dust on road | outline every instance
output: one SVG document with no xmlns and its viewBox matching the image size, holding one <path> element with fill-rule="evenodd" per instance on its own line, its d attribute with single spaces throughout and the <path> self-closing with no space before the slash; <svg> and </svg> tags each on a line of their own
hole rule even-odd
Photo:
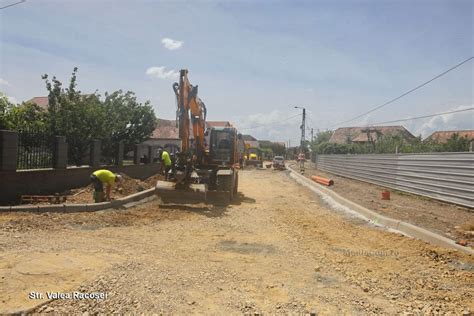
<svg viewBox="0 0 474 316">
<path fill-rule="evenodd" d="M 159 206 L 156 201 L 132 209 L 88 213 L 39 215 L 35 214 L 0 214 L 0 244 L 2 263 L 0 286 L 3 312 L 30 307 L 40 302 L 26 299 L 29 291 L 61 291 L 108 292 L 108 300 L 55 300 L 36 310 L 46 312 L 143 312 L 188 313 L 311 313 L 389 314 L 405 312 L 420 313 L 446 313 L 459 314 L 474 309 L 472 294 L 474 263 L 472 256 L 440 248 L 368 225 L 359 219 L 332 211 L 310 192 L 292 181 L 285 172 L 269 170 L 254 170 L 240 172 L 240 195 L 236 204 L 225 207 Z M 31 252 L 35 254 L 35 264 L 44 267 L 36 275 L 33 266 L 24 263 Z M 65 258 L 62 262 L 54 257 Z"/>
</svg>

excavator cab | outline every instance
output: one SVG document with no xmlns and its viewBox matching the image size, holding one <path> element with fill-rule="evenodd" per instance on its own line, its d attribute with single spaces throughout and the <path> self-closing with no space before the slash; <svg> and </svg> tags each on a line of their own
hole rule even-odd
<svg viewBox="0 0 474 316">
<path fill-rule="evenodd" d="M 237 140 L 236 130 L 233 128 L 213 128 L 210 133 L 210 145 L 209 156 L 210 164 L 213 165 L 231 166 L 236 162 L 235 160 L 236 138 Z"/>
</svg>

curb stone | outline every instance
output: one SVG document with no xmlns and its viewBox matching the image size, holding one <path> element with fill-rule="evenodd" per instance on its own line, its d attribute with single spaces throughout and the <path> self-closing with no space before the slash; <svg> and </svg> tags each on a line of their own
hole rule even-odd
<svg viewBox="0 0 474 316">
<path fill-rule="evenodd" d="M 333 191 L 319 185 L 315 183 L 311 180 L 301 175 L 297 172 L 289 168 L 290 171 L 289 176 L 295 180 L 298 183 L 308 188 L 322 197 L 331 199 L 337 204 L 350 211 L 357 213 L 362 216 L 365 220 L 401 233 L 410 237 L 422 240 L 429 243 L 439 246 L 458 250 L 473 255 L 474 251 L 473 249 L 456 244 L 453 240 L 437 234 L 425 229 L 403 221 L 384 216 L 364 207 L 345 198 Z"/>
</svg>

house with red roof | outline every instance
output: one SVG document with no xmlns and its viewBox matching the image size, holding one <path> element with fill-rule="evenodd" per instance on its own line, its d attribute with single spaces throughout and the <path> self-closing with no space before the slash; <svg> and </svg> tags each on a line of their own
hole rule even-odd
<svg viewBox="0 0 474 316">
<path fill-rule="evenodd" d="M 348 127 L 338 128 L 332 135 L 329 141 L 331 143 L 343 144 L 358 143 L 363 144 L 371 142 L 376 142 L 380 138 L 387 136 L 394 136 L 398 135 L 409 141 L 415 138 L 405 127 L 401 126 L 371 126 L 369 127 Z"/>
<path fill-rule="evenodd" d="M 452 130 L 450 131 L 436 131 L 426 138 L 425 141 L 434 141 L 442 144 L 447 143 L 450 138 L 451 138 L 456 134 L 461 138 L 466 138 L 469 140 L 474 140 L 474 130 Z"/>
</svg>

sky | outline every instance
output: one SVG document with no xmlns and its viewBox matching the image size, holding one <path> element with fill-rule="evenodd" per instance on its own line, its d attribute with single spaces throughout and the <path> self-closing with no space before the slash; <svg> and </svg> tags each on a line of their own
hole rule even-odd
<svg viewBox="0 0 474 316">
<path fill-rule="evenodd" d="M 179 69 L 188 68 L 191 83 L 199 86 L 199 96 L 208 107 L 208 120 L 229 120 L 243 133 L 262 139 L 299 143 L 301 111 L 294 106 L 305 107 L 307 112 L 307 134 L 333 127 L 397 96 L 430 79 L 473 55 L 473 28 L 474 2 L 469 0 L 409 0 L 271 1 L 267 0 L 253 1 L 189 1 L 29 0 L 0 11 L 0 90 L 16 103 L 47 94 L 41 75 L 55 76 L 66 85 L 74 67 L 78 66 L 78 88 L 85 93 L 113 91 L 121 89 L 134 91 L 140 101 L 150 100 L 158 118 L 175 118 L 176 105 L 172 84 L 176 79 Z M 474 59 L 428 85 L 389 105 L 357 120 L 349 122 L 344 126 L 365 126 L 375 123 L 472 107 L 474 86 Z M 435 130 L 474 129 L 474 111 L 400 123 L 416 135 L 427 136 Z M 18 0 L 0 0 L 1 7 Z"/>
</svg>

